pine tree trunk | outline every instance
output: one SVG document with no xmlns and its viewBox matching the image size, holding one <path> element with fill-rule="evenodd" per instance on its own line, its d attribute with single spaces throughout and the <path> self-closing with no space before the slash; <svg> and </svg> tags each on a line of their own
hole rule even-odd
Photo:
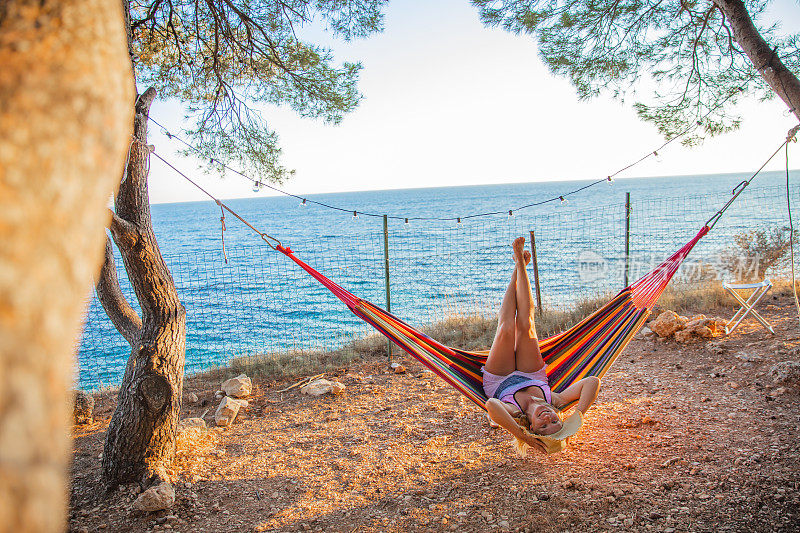
<svg viewBox="0 0 800 533">
<path fill-rule="evenodd" d="M 185 356 L 185 310 L 178 297 L 172 277 L 160 253 L 151 222 L 147 180 L 148 157 L 147 138 L 147 116 L 156 92 L 151 88 L 137 98 L 135 109 L 134 136 L 137 141 L 132 145 L 127 172 L 117 194 L 110 232 L 121 254 L 126 271 L 142 310 L 140 321 L 119 291 L 119 284 L 110 276 L 115 275 L 110 245 L 106 249 L 106 263 L 97 287 L 98 297 L 117 328 L 131 344 L 132 349 L 118 396 L 118 402 L 107 433 L 102 462 L 103 478 L 107 488 L 112 489 L 121 483 L 138 482 L 145 486 L 168 479 L 164 471 L 174 459 L 177 424 L 180 412 Z"/>
<path fill-rule="evenodd" d="M 771 49 L 755 27 L 745 5 L 742 0 L 711 0 L 722 11 L 736 41 L 742 48 L 764 79 L 781 99 L 786 103 L 792 113 L 800 120 L 800 82 L 796 76 L 786 68 L 780 58 L 780 51 Z"/>
<path fill-rule="evenodd" d="M 66 525 L 67 479 L 70 443 L 69 435 L 75 347 L 88 289 L 102 258 L 103 227 L 108 223 L 107 199 L 119 182 L 116 178 L 130 140 L 133 87 L 119 0 L 0 0 L 0 529 L 11 531 L 62 531 Z"/>
</svg>

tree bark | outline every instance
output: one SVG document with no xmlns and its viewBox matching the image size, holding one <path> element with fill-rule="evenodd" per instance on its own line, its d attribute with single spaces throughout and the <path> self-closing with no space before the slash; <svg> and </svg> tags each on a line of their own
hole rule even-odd
<svg viewBox="0 0 800 533">
<path fill-rule="evenodd" d="M 102 255 L 102 229 L 108 222 L 106 203 L 118 183 L 118 173 L 130 140 L 132 113 L 129 105 L 134 93 L 120 6 L 117 0 L 7 0 L 0 3 L 0 529 L 12 531 L 62 531 L 65 527 L 71 414 L 74 350 L 85 305 L 86 290 L 98 269 Z"/>
<path fill-rule="evenodd" d="M 141 332 L 142 324 L 141 319 L 122 293 L 118 280 L 111 241 L 106 238 L 105 255 L 96 287 L 97 296 L 115 327 L 123 336 L 129 344 L 133 345 L 137 343 Z"/>
<path fill-rule="evenodd" d="M 147 116 L 156 91 L 150 88 L 136 99 L 134 123 L 134 142 L 131 146 L 128 166 L 115 201 L 115 210 L 109 228 L 114 241 L 121 253 L 126 271 L 142 310 L 141 320 L 121 295 L 115 275 L 110 247 L 106 248 L 106 265 L 97 284 L 98 298 L 114 324 L 131 345 L 132 350 L 118 395 L 117 405 L 107 433 L 102 462 L 103 478 L 109 491 L 122 483 L 138 482 L 145 486 L 168 479 L 164 470 L 174 461 L 177 426 L 180 411 L 185 357 L 185 309 L 179 300 L 173 279 L 160 253 L 151 222 L 147 178 L 149 151 L 147 144 Z"/>
<path fill-rule="evenodd" d="M 738 43 L 765 80 L 780 98 L 784 101 L 796 118 L 800 121 L 800 82 L 796 76 L 786 68 L 780 58 L 780 51 L 771 48 L 757 30 L 742 0 L 711 0 L 722 11 L 737 43 Z"/>
</svg>

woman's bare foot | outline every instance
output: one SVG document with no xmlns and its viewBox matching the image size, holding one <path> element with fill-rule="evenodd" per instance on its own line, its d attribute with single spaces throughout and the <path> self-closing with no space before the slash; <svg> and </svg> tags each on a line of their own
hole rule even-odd
<svg viewBox="0 0 800 533">
<path fill-rule="evenodd" d="M 524 258 L 524 247 L 525 241 L 524 237 L 519 237 L 514 240 L 512 244 L 512 248 L 514 253 L 514 258 L 515 262 L 521 264 L 525 265 Z"/>
<path fill-rule="evenodd" d="M 524 250 L 523 253 L 523 260 L 525 265 L 527 265 L 530 263 L 531 259 L 531 252 L 527 250 Z"/>
</svg>

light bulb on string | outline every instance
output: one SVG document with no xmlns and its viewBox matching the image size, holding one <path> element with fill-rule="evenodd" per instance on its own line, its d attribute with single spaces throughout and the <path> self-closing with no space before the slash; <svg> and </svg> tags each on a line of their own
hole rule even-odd
<svg viewBox="0 0 800 533">
<path fill-rule="evenodd" d="M 259 180 L 256 180 L 253 185 L 253 189 L 252 187 L 253 192 L 259 192 L 261 188 L 261 184 Z"/>
<path fill-rule="evenodd" d="M 462 225 L 462 221 L 460 217 L 457 217 L 457 225 L 460 226 Z"/>
<path fill-rule="evenodd" d="M 662 162 L 662 158 L 658 151 L 654 151 L 653 154 L 656 160 L 656 162 L 660 163 Z"/>
<path fill-rule="evenodd" d="M 613 186 L 614 182 L 614 180 L 612 176 L 608 176 L 607 179 L 606 179 L 610 186 Z"/>
<path fill-rule="evenodd" d="M 307 207 L 307 201 L 304 197 L 299 205 L 299 207 Z"/>
<path fill-rule="evenodd" d="M 513 218 L 513 210 L 509 210 L 508 213 L 508 218 L 511 219 Z"/>
<path fill-rule="evenodd" d="M 404 224 L 409 224 L 409 219 L 407 218 L 404 219 Z"/>
<path fill-rule="evenodd" d="M 559 198 L 560 202 L 561 207 L 562 206 L 566 205 L 568 201 L 564 196 L 560 196 Z"/>
<path fill-rule="evenodd" d="M 354 210 L 353 213 L 353 219 L 357 219 L 358 218 L 358 214 L 357 211 Z"/>
</svg>

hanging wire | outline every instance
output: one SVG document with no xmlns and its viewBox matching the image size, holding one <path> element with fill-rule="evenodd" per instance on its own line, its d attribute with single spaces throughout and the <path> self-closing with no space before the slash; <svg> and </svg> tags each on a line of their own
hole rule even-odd
<svg viewBox="0 0 800 533">
<path fill-rule="evenodd" d="M 518 211 L 555 202 L 565 203 L 565 197 L 576 194 L 604 182 L 613 185 L 614 177 L 646 160 L 651 157 L 658 157 L 660 151 L 673 142 L 691 132 L 701 124 L 702 120 L 715 111 L 735 95 L 744 90 L 746 84 L 758 74 L 756 72 L 740 86 L 733 90 L 697 121 L 667 140 L 655 149 L 649 151 L 643 156 L 604 178 L 599 179 L 573 190 L 548 199 L 519 206 L 511 209 L 511 211 Z M 224 169 L 252 182 L 259 187 L 264 187 L 286 196 L 301 200 L 304 206 L 306 202 L 330 209 L 353 214 L 353 209 L 336 206 L 291 193 L 251 177 L 236 169 L 229 166 L 218 159 L 211 160 Z M 460 224 L 461 220 L 505 214 L 510 210 L 500 210 L 470 214 L 461 216 L 441 217 L 417 217 L 402 215 L 387 215 L 380 213 L 357 211 L 360 215 L 379 218 L 386 216 L 390 219 L 399 220 L 406 222 L 410 220 L 425 221 L 456 221 Z M 164 133 L 168 138 L 177 140 L 195 153 L 202 153 L 199 149 L 177 135 L 169 132 L 167 128 L 148 115 L 149 120 L 162 129 Z"/>
<path fill-rule="evenodd" d="M 759 174 L 766 166 L 794 137 L 800 126 L 796 126 L 789 131 L 789 135 L 781 144 L 754 173 L 750 178 L 739 183 L 731 192 L 732 196 L 719 210 L 706 221 L 705 225 L 710 229 L 714 227 L 724 213 L 730 206 L 746 188 Z"/>
<path fill-rule="evenodd" d="M 789 163 L 788 148 L 790 140 L 796 140 L 796 136 L 799 126 L 797 126 L 790 131 L 785 144 L 784 143 L 785 151 L 786 185 L 786 198 L 790 232 L 791 273 L 792 286 L 794 301 L 798 315 L 798 321 L 800 324 L 800 301 L 798 301 L 798 294 L 796 285 L 794 244 L 795 236 L 791 208 L 789 183 Z"/>
<path fill-rule="evenodd" d="M 197 183 L 158 154 L 153 149 L 151 153 L 166 165 L 184 178 L 205 194 L 224 210 L 226 210 L 255 232 L 261 237 L 264 242 L 274 250 L 278 250 L 277 246 L 283 246 L 280 240 L 261 231 L 256 228 L 220 200 L 214 196 Z M 144 144 L 137 140 L 137 143 Z"/>
<path fill-rule="evenodd" d="M 225 248 L 225 238 L 224 234 L 226 230 L 225 218 L 225 214 L 223 206 L 222 207 L 221 202 L 217 201 L 217 203 L 220 207 L 221 211 L 221 219 L 220 217 L 221 225 L 221 235 L 222 251 L 224 259 L 225 264 L 228 264 L 228 260 L 227 255 Z"/>
</svg>

